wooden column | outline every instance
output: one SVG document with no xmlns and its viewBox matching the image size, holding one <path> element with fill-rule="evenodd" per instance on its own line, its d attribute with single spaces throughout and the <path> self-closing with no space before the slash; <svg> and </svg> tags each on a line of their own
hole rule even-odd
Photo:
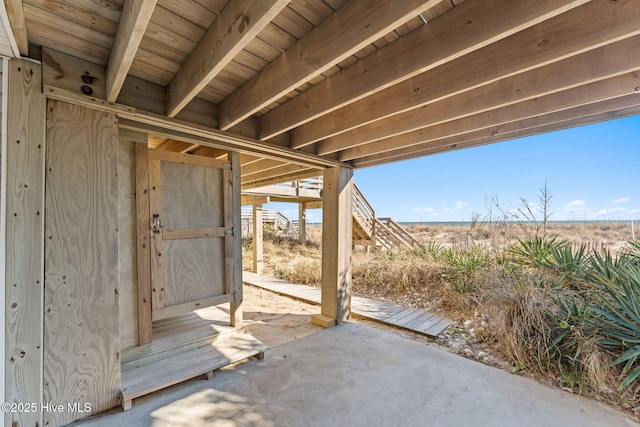
<svg viewBox="0 0 640 427">
<path fill-rule="evenodd" d="M 231 325 L 237 328 L 241 327 L 243 322 L 242 302 L 243 298 L 242 263 L 242 240 L 241 217 L 241 169 L 239 153 L 235 152 L 231 152 L 230 157 L 232 164 L 232 196 L 233 218 L 233 276 L 234 298 L 230 304 Z"/>
<path fill-rule="evenodd" d="M 253 271 L 257 274 L 262 274 L 263 270 L 263 234 L 262 205 L 258 204 L 253 205 L 253 216 L 252 214 L 253 222 Z"/>
<path fill-rule="evenodd" d="M 4 341 L 5 345 L 4 364 L 4 403 L 36 403 L 37 411 L 6 412 L 3 416 L 5 426 L 26 426 L 43 425 L 40 407 L 42 400 L 43 356 L 43 302 L 44 262 L 43 257 L 44 239 L 44 189 L 46 100 L 40 89 L 41 67 L 35 63 L 16 59 L 9 61 L 3 71 L 8 73 L 8 86 L 3 87 L 3 97 L 7 97 L 2 113 L 7 118 L 6 141 L 3 145 L 1 191 L 6 209 L 0 215 L 4 231 L 0 233 L 3 238 L 5 251 L 0 252 L 4 265 L 1 271 L 5 287 L 0 298 L 3 304 L 5 314 Z"/>
<path fill-rule="evenodd" d="M 305 245 L 307 240 L 306 231 L 306 209 L 304 203 L 299 203 L 299 213 L 298 211 L 299 216 L 298 220 L 299 228 L 299 240 L 300 244 Z"/>
<path fill-rule="evenodd" d="M 326 327 L 346 321 L 350 318 L 351 310 L 351 285 L 352 215 L 353 173 L 351 169 L 340 167 L 326 169 L 324 173 L 323 196 L 322 253 L 322 277 L 321 314 L 312 317 L 312 322 Z"/>
</svg>

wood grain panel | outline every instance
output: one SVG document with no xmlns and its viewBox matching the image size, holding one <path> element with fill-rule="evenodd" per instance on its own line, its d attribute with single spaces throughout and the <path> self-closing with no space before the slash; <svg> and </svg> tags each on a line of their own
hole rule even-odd
<svg viewBox="0 0 640 427">
<path fill-rule="evenodd" d="M 223 195 L 220 190 L 222 183 L 222 171 L 218 169 L 199 166 L 186 165 L 168 162 L 163 162 L 161 167 L 162 181 L 162 210 L 161 219 L 164 228 L 199 228 L 220 227 L 224 226 L 223 205 Z"/>
<path fill-rule="evenodd" d="M 206 238 L 204 239 L 187 239 L 167 240 L 163 242 L 165 302 L 165 307 L 225 294 L 224 281 L 224 238 Z"/>
<path fill-rule="evenodd" d="M 44 152 L 46 99 L 40 92 L 40 67 L 34 63 L 13 59 L 9 64 L 8 89 L 7 118 L 6 179 L 6 218 L 6 270 L 5 283 L 6 313 L 4 334 L 6 347 L 5 362 L 5 373 L 8 380 L 5 384 L 5 401 L 15 403 L 35 402 L 40 404 L 42 397 L 42 320 L 43 247 L 44 235 L 43 225 L 44 203 Z M 8 413 L 4 415 L 5 425 L 37 425 L 42 417 L 37 413 Z"/>
<path fill-rule="evenodd" d="M 59 426 L 119 405 L 120 377 L 120 359 L 118 283 L 117 142 L 117 121 L 115 115 L 88 109 L 61 102 L 49 101 L 47 122 L 45 256 L 44 384 L 44 401 L 59 403 L 91 403 L 91 411 L 83 414 L 70 412 L 46 412 L 44 416 L 45 426 Z"/>
</svg>

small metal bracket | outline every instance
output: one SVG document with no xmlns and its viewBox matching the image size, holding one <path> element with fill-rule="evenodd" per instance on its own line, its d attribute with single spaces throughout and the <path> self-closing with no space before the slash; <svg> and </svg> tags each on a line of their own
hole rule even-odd
<svg viewBox="0 0 640 427">
<path fill-rule="evenodd" d="M 160 215 L 158 214 L 153 214 L 152 219 L 152 229 L 153 233 L 157 234 L 160 233 L 161 228 L 162 226 L 160 220 Z"/>
</svg>

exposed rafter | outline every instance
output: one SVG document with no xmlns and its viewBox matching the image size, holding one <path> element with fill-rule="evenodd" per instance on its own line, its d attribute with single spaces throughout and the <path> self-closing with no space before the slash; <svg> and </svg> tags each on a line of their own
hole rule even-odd
<svg viewBox="0 0 640 427">
<path fill-rule="evenodd" d="M 628 55 L 629 52 L 640 51 L 640 36 L 635 36 L 549 65 L 504 79 L 411 111 L 369 124 L 341 134 L 327 140 L 334 146 L 343 150 L 367 144 L 366 150 L 374 151 L 386 144 L 374 142 L 384 139 L 453 120 L 513 105 L 525 100 L 531 100 L 558 92 L 640 69 L 640 56 Z M 611 97 L 608 92 L 594 92 L 598 88 L 603 91 L 611 90 L 606 86 L 593 86 L 589 95 L 595 98 L 606 99 Z M 566 108 L 571 108 L 572 97 L 555 99 Z M 504 110 L 511 114 L 527 114 L 516 106 Z M 498 123 L 500 116 L 487 115 L 486 122 Z M 634 86 L 622 90 L 628 90 L 633 94 Z M 617 93 L 612 96 L 619 96 L 624 93 Z M 538 104 L 533 103 L 532 108 Z"/>
<path fill-rule="evenodd" d="M 361 158 L 355 162 L 358 167 L 369 167 L 390 162 L 403 160 L 492 143 L 554 131 L 579 126 L 636 115 L 640 114 L 640 96 L 635 94 L 613 99 L 603 102 L 595 103 L 560 111 L 473 132 L 424 143 L 410 147 Z"/>
<path fill-rule="evenodd" d="M 14 49 L 17 48 L 19 55 L 27 56 L 29 49 L 28 36 L 25 18 L 21 0 L 4 0 L 4 6 L 6 9 L 7 17 L 11 28 L 10 29 L 13 34 L 15 45 Z M 7 30 L 9 32 L 8 27 Z"/>
<path fill-rule="evenodd" d="M 383 48 L 379 53 L 365 58 L 355 67 L 349 67 L 344 72 L 335 75 L 266 114 L 260 121 L 260 139 L 266 139 L 362 98 L 494 42 L 585 2 L 584 0 L 572 1 L 547 0 L 523 3 L 506 0 L 494 0 L 479 2 L 471 1 L 465 3 Z M 293 132 L 292 147 L 298 148 L 320 139 L 305 135 L 303 130 Z M 451 32 L 464 35 L 464 37 L 450 37 Z"/>
<path fill-rule="evenodd" d="M 157 0 L 125 0 L 123 7 L 122 14 L 107 67 L 106 82 L 107 100 L 111 102 L 115 102 L 123 85 L 148 24 L 150 20 L 156 4 Z"/>
<path fill-rule="evenodd" d="M 351 0 L 276 59 L 266 68 L 221 103 L 219 119 L 221 129 L 226 130 L 331 67 L 425 10 L 436 4 L 440 0 L 405 0 L 398 2 L 391 2 L 387 0 Z"/>
<path fill-rule="evenodd" d="M 168 89 L 167 115 L 172 118 L 183 109 L 260 31 L 288 4 L 290 0 L 231 0 L 227 5 L 220 16 L 214 22 L 170 83 Z"/>
<path fill-rule="evenodd" d="M 613 4 L 606 2 L 592 2 L 543 22 L 497 42 L 354 103 L 298 128 L 292 134 L 294 146 L 332 136 L 369 123 L 411 110 L 507 77 L 619 40 L 639 33 L 640 9 L 629 4 Z M 317 153 L 321 155 L 339 150 L 341 145 L 328 141 L 317 143 Z M 598 20 L 589 19 L 590 16 L 600 16 Z"/>
</svg>

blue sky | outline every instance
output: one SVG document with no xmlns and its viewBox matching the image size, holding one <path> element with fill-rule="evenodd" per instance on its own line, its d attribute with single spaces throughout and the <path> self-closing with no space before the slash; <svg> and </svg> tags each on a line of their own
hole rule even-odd
<svg viewBox="0 0 640 427">
<path fill-rule="evenodd" d="M 539 190 L 546 182 L 552 196 L 550 203 L 551 220 L 640 220 L 640 116 L 636 116 L 587 126 L 420 158 L 355 171 L 355 181 L 380 217 L 390 217 L 397 221 L 469 221 L 474 213 L 486 218 L 492 206 L 491 200 L 497 200 L 503 211 L 513 211 L 523 207 L 519 199 L 525 198 L 534 209 L 539 206 Z M 273 204 L 290 218 L 297 218 L 297 205 Z M 320 222 L 321 210 L 312 210 L 307 214 L 310 222 Z"/>
</svg>

